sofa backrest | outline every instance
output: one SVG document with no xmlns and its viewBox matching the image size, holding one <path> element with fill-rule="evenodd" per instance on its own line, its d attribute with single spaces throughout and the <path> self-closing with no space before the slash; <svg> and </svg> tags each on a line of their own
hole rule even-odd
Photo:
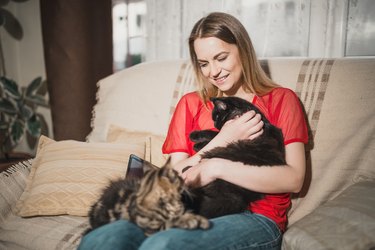
<svg viewBox="0 0 375 250">
<path fill-rule="evenodd" d="M 316 207 L 325 201 L 332 199 L 348 186 L 365 179 L 375 179 L 375 139 L 375 108 L 374 104 L 375 90 L 375 58 L 363 58 L 324 59 L 304 58 L 270 58 L 261 60 L 262 66 L 274 81 L 295 91 L 303 104 L 310 127 L 310 141 L 307 147 L 307 173 L 304 187 L 302 191 L 293 198 L 293 206 L 289 213 L 289 218 L 291 224 L 310 212 Z M 190 63 L 184 60 L 143 63 L 116 73 L 102 80 L 98 84 L 97 103 L 93 109 L 92 132 L 86 137 L 89 142 L 106 141 L 107 133 L 110 125 L 116 125 L 134 131 L 144 131 L 159 135 L 166 135 L 170 118 L 179 99 L 184 93 L 195 90 L 193 70 Z"/>
</svg>

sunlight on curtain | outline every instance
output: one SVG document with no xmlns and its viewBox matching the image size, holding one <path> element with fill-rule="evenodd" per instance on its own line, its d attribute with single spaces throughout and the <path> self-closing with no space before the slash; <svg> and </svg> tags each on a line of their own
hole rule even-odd
<svg viewBox="0 0 375 250">
<path fill-rule="evenodd" d="M 235 16 L 244 24 L 253 42 L 258 57 L 334 57 L 375 55 L 375 15 L 375 0 L 231 0 L 112 0 L 117 3 L 126 2 L 129 8 L 124 8 L 124 4 L 121 11 L 114 9 L 114 34 L 114 50 L 118 68 L 125 67 L 125 64 L 132 65 L 127 58 L 137 55 L 143 61 L 166 60 L 189 57 L 187 41 L 190 32 L 195 22 L 209 13 L 216 11 L 226 12 Z M 142 24 L 133 30 L 125 25 L 134 26 L 137 18 Z M 137 9 L 137 4 L 143 7 Z M 116 37 L 115 32 L 121 34 Z"/>
<path fill-rule="evenodd" d="M 272 1 L 260 0 L 220 0 L 182 0 L 178 1 L 158 0 L 146 0 L 148 9 L 147 18 L 147 28 L 148 29 L 146 60 L 181 58 L 188 58 L 188 53 L 187 40 L 190 32 L 195 22 L 202 17 L 213 11 L 220 11 L 229 13 L 237 17 L 244 25 L 248 31 L 251 37 L 259 57 L 282 56 L 307 56 L 308 51 L 309 27 L 309 12 L 310 0 L 276 0 Z"/>
<path fill-rule="evenodd" d="M 375 56 L 375 0 L 365 0 L 359 1 L 355 0 L 351 0 L 350 3 L 348 13 L 348 26 L 346 50 L 345 56 L 363 56 L 370 55 Z"/>
</svg>

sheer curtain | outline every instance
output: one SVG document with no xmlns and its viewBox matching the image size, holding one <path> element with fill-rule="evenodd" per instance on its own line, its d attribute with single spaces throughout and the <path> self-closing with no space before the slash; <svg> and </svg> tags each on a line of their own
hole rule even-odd
<svg viewBox="0 0 375 250">
<path fill-rule="evenodd" d="M 187 41 L 189 33 L 194 23 L 200 18 L 213 11 L 220 11 L 229 13 L 237 17 L 244 25 L 249 33 L 259 57 L 299 56 L 308 57 L 337 57 L 363 55 L 375 55 L 374 46 L 369 45 L 375 41 L 375 19 L 372 14 L 375 10 L 375 1 L 370 0 L 240 0 L 145 0 L 147 4 L 147 16 L 146 20 L 147 32 L 146 61 L 160 60 L 180 58 L 188 58 L 188 50 Z"/>
<path fill-rule="evenodd" d="M 249 33 L 259 57 L 278 56 L 308 56 L 309 32 L 309 24 L 310 0 L 276 0 L 272 1 L 256 0 L 247 1 L 231 0 L 187 0 L 173 1 L 173 5 L 169 0 L 146 0 L 147 4 L 147 43 L 146 60 L 170 59 L 175 58 L 188 58 L 187 41 L 191 28 L 197 20 L 211 12 L 218 11 L 229 13 L 237 17 L 244 25 Z"/>
</svg>

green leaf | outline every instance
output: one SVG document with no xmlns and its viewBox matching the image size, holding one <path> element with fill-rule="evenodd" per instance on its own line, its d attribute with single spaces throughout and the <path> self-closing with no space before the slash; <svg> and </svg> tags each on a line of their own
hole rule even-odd
<svg viewBox="0 0 375 250">
<path fill-rule="evenodd" d="M 21 119 L 25 121 L 31 119 L 34 114 L 34 110 L 29 106 L 25 105 L 20 107 Z"/>
<path fill-rule="evenodd" d="M 0 121 L 0 130 L 8 130 L 9 124 L 8 122 L 4 121 Z"/>
<path fill-rule="evenodd" d="M 17 109 L 12 102 L 6 99 L 0 99 L 0 112 L 3 112 L 10 115 L 13 115 L 17 113 Z"/>
<path fill-rule="evenodd" d="M 3 86 L 3 88 L 6 94 L 10 95 L 12 97 L 17 100 L 21 98 L 21 94 L 18 87 L 17 83 L 14 81 L 5 77 L 1 77 L 0 80 Z"/>
<path fill-rule="evenodd" d="M 43 115 L 39 113 L 35 114 L 37 115 L 41 123 L 41 134 L 46 135 L 44 136 L 49 136 L 49 133 L 48 124 Z"/>
<path fill-rule="evenodd" d="M 35 114 L 32 118 L 27 121 L 27 131 L 34 137 L 39 137 L 41 133 L 41 123 L 39 119 Z"/>
<path fill-rule="evenodd" d="M 38 91 L 37 93 L 43 96 L 47 96 L 46 95 L 48 92 L 47 80 L 43 80 L 41 86 Z"/>
<path fill-rule="evenodd" d="M 49 103 L 46 101 L 44 97 L 38 94 L 36 94 L 36 95 L 28 97 L 27 97 L 24 99 L 39 106 L 42 106 L 47 108 L 49 107 Z"/>
<path fill-rule="evenodd" d="M 17 120 L 12 124 L 11 131 L 11 137 L 14 144 L 18 144 L 18 143 L 22 137 L 24 133 L 25 125 L 23 121 L 21 120 Z"/>
<path fill-rule="evenodd" d="M 33 96 L 42 85 L 42 78 L 40 77 L 35 78 L 27 87 L 26 90 L 26 96 L 29 97 Z"/>
<path fill-rule="evenodd" d="M 23 30 L 21 25 L 15 16 L 9 11 L 3 8 L 1 8 L 1 15 L 4 20 L 3 26 L 5 29 L 14 39 L 21 40 L 23 36 Z"/>
</svg>

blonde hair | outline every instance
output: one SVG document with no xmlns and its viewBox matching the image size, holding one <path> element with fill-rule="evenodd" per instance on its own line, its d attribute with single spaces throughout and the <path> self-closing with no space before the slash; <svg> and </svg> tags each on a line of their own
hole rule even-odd
<svg viewBox="0 0 375 250">
<path fill-rule="evenodd" d="M 194 41 L 199 38 L 215 37 L 227 43 L 236 45 L 238 49 L 242 68 L 243 86 L 244 90 L 261 96 L 269 92 L 278 85 L 268 77 L 261 67 L 258 61 L 250 38 L 246 30 L 239 20 L 229 14 L 218 12 L 213 12 L 198 21 L 194 26 L 192 30 L 188 41 L 191 61 L 198 81 L 198 90 L 199 94 L 203 100 L 207 101 L 210 97 L 221 96 L 222 94 L 217 87 L 207 82 L 206 78 L 202 74 L 194 47 Z"/>
</svg>

